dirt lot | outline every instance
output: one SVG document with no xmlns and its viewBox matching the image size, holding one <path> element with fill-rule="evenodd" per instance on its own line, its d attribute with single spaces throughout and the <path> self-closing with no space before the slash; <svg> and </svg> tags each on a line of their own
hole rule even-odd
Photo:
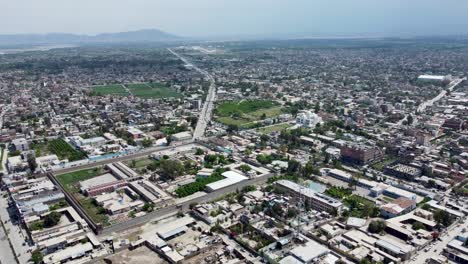
<svg viewBox="0 0 468 264">
<path fill-rule="evenodd" d="M 144 246 L 142 246 L 134 250 L 125 250 L 107 258 L 112 262 L 101 261 L 96 264 L 110 264 L 108 263 L 117 264 L 164 264 L 169 263 L 163 259 L 156 253 Z"/>
</svg>

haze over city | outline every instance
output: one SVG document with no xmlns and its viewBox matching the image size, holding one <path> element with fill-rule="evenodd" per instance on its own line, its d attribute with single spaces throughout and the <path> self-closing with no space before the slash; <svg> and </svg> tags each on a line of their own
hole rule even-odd
<svg viewBox="0 0 468 264">
<path fill-rule="evenodd" d="M 158 29 L 177 35 L 188 37 L 228 37 L 243 36 L 256 37 L 347 36 L 408 36 L 459 35 L 468 33 L 468 2 L 461 0 L 410 0 L 377 1 L 373 0 L 329 0 L 325 1 L 311 0 L 258 0 L 254 1 L 248 0 L 225 1 L 213 0 L 173 0 L 169 1 L 155 0 L 105 0 L 95 1 L 91 0 L 73 1 L 50 0 L 36 1 L 31 0 L 19 1 L 11 1 L 1 0 L 0 34 L 49 33 L 66 33 L 93 34 L 151 29 Z"/>
</svg>

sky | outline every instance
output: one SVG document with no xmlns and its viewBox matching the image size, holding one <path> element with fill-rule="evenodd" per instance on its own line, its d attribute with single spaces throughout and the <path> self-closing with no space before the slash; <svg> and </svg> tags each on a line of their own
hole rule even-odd
<svg viewBox="0 0 468 264">
<path fill-rule="evenodd" d="M 249 36 L 344 36 L 416 36 L 468 34 L 468 0 L 0 0 L 0 34 L 47 33 L 75 33 L 92 35 L 107 32 L 118 32 L 145 29 L 158 29 L 184 37 Z"/>
</svg>

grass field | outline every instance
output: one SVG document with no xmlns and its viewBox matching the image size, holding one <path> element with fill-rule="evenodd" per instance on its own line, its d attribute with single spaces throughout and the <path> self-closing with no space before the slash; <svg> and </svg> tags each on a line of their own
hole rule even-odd
<svg viewBox="0 0 468 264">
<path fill-rule="evenodd" d="M 145 98 L 165 98 L 176 97 L 180 97 L 182 96 L 178 92 L 171 88 L 163 84 L 159 83 L 144 83 L 140 84 L 129 84 L 125 86 L 130 90 L 133 95 L 138 97 Z"/>
<path fill-rule="evenodd" d="M 235 101 L 225 102 L 218 105 L 215 112 L 217 117 L 216 119 L 217 121 L 227 125 L 236 125 L 242 127 L 248 127 L 250 123 L 268 118 L 275 117 L 279 115 L 283 112 L 281 107 L 276 103 L 272 101 L 264 100 L 244 100 L 242 101 Z"/>
<path fill-rule="evenodd" d="M 46 142 L 43 142 L 39 143 L 33 143 L 31 146 L 31 150 L 32 148 L 35 152 L 36 157 L 40 157 L 43 156 L 50 154 L 50 149 L 49 151 L 48 145 Z"/>
<path fill-rule="evenodd" d="M 281 131 L 288 128 L 289 127 L 291 127 L 291 125 L 287 123 L 280 123 L 282 124 L 277 124 L 269 126 L 263 127 L 257 129 L 260 133 L 267 134 L 274 132 Z"/>
<path fill-rule="evenodd" d="M 67 191 L 77 199 L 81 206 L 86 212 L 93 220 L 94 222 L 103 224 L 104 226 L 109 225 L 108 217 L 98 205 L 90 198 L 86 197 L 79 192 L 79 182 L 98 176 L 104 173 L 104 170 L 101 168 L 94 168 L 72 172 L 56 176 L 57 179 Z"/>
<path fill-rule="evenodd" d="M 83 181 L 97 176 L 105 172 L 103 170 L 102 168 L 92 168 L 90 169 L 83 170 L 62 174 L 56 176 L 57 180 L 69 191 L 73 193 L 73 192 L 77 192 L 79 191 L 78 184 L 80 181 Z"/>
<path fill-rule="evenodd" d="M 118 84 L 113 84 L 115 85 L 111 85 L 93 86 L 91 87 L 96 94 L 99 95 L 111 95 L 128 96 L 129 94 L 125 88 L 122 85 Z"/>
</svg>

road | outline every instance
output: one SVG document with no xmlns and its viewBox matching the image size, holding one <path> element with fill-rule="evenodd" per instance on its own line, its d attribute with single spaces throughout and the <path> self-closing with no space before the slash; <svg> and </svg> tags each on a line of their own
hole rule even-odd
<svg viewBox="0 0 468 264">
<path fill-rule="evenodd" d="M 8 198 L 3 197 L 7 192 L 2 190 L 0 200 L 0 218 L 6 230 L 7 230 L 9 239 L 14 249 L 13 253 L 12 252 L 7 240 L 7 248 L 2 248 L 0 251 L 2 254 L 0 257 L 3 263 L 17 263 L 16 260 L 12 262 L 3 262 L 3 258 L 6 257 L 10 258 L 13 256 L 12 254 L 16 254 L 18 258 L 20 263 L 27 263 L 30 258 L 30 253 L 26 252 L 29 250 L 29 244 L 25 243 L 27 236 L 26 230 L 25 230 L 17 223 L 10 217 L 10 211 L 14 209 L 8 207 Z M 5 232 L 1 230 L 0 235 L 1 240 Z M 8 251 L 10 251 L 10 253 L 6 255 L 2 255 Z M 4 244 L 3 240 L 0 246 Z"/>
<path fill-rule="evenodd" d="M 420 104 L 417 109 L 417 113 L 421 113 L 425 111 L 428 106 L 432 106 L 433 104 L 441 99 L 447 94 L 447 90 L 445 89 L 442 91 L 435 97 Z M 451 82 L 448 87 L 447 89 L 451 92 L 452 92 L 454 88 L 462 82 L 468 79 L 465 77 L 463 78 L 457 79 Z M 397 125 L 401 126 L 406 119 L 407 121 L 408 113 L 406 116 L 397 123 Z"/>
<path fill-rule="evenodd" d="M 266 183 L 269 178 L 275 175 L 274 173 L 270 173 L 256 178 L 244 181 L 239 183 L 207 194 L 203 196 L 194 198 L 194 199 L 159 209 L 151 213 L 141 217 L 134 218 L 128 221 L 122 223 L 116 224 L 110 227 L 103 230 L 99 235 L 102 239 L 114 233 L 118 233 L 143 224 L 175 214 L 180 211 L 184 212 L 188 212 L 190 204 L 195 203 L 201 203 L 211 201 L 223 196 L 224 194 L 235 192 L 236 190 L 240 190 L 244 187 L 250 185 L 256 185 Z"/>
<path fill-rule="evenodd" d="M 438 101 L 442 98 L 447 94 L 447 90 L 445 89 L 435 97 L 429 100 L 424 102 L 418 106 L 417 111 L 419 113 L 424 112 L 425 110 L 428 106 L 432 106 L 434 103 Z M 449 84 L 448 89 L 451 93 L 452 92 L 454 88 L 462 82 L 467 79 L 466 76 L 465 78 L 459 79 L 457 79 L 453 81 Z"/>
<path fill-rule="evenodd" d="M 194 140 L 201 138 L 204 134 L 207 126 L 211 120 L 214 106 L 214 103 L 216 99 L 216 89 L 215 82 L 213 76 L 206 71 L 199 68 L 195 65 L 171 49 L 169 47 L 168 50 L 170 52 L 181 60 L 188 66 L 192 68 L 201 74 L 205 76 L 206 79 L 210 82 L 210 86 L 203 106 L 198 119 L 197 125 L 194 131 L 193 136 Z"/>
<path fill-rule="evenodd" d="M 418 251 L 418 254 L 414 257 L 407 263 L 425 263 L 425 261 L 432 257 L 436 257 L 442 254 L 444 248 L 446 248 L 447 244 L 457 235 L 462 234 L 462 229 L 464 228 L 468 228 L 468 222 L 464 221 L 466 222 L 460 225 L 461 226 L 456 225 L 451 228 L 448 232 L 441 235 L 441 237 L 442 241 L 436 241 L 432 248 L 426 252 L 423 250 Z"/>
</svg>

